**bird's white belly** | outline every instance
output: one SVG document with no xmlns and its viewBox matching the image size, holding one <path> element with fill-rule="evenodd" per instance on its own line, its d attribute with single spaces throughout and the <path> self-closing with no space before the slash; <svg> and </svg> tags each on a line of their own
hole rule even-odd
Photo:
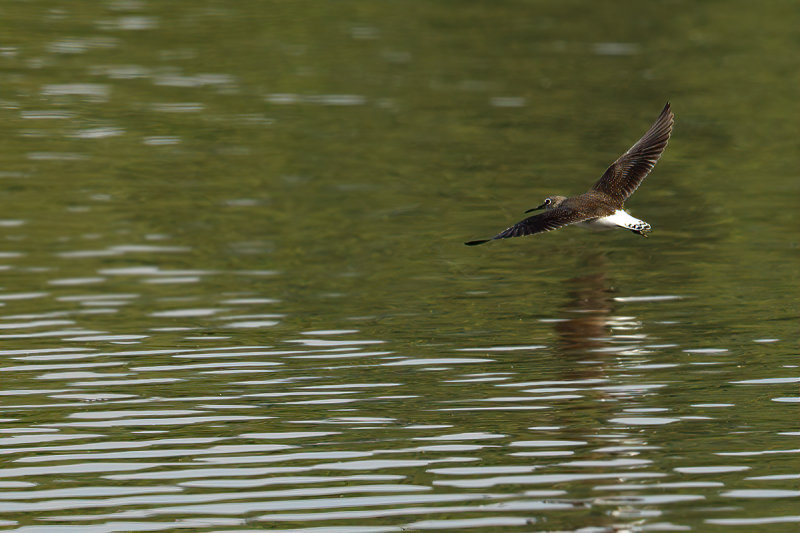
<svg viewBox="0 0 800 533">
<path fill-rule="evenodd" d="M 640 230 L 650 228 L 649 224 L 630 215 L 626 212 L 622 210 L 616 210 L 613 214 L 606 216 L 578 223 L 576 225 L 593 230 L 607 230 L 615 228 L 622 228 Z"/>
</svg>

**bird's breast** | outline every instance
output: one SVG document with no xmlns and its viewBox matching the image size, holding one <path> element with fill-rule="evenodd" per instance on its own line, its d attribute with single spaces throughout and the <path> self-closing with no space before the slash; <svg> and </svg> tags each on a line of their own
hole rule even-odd
<svg viewBox="0 0 800 533">
<path fill-rule="evenodd" d="M 609 230 L 618 227 L 616 223 L 610 220 L 611 216 L 606 216 L 593 219 L 586 220 L 578 223 L 576 225 L 585 229 L 596 231 L 600 231 Z"/>
</svg>

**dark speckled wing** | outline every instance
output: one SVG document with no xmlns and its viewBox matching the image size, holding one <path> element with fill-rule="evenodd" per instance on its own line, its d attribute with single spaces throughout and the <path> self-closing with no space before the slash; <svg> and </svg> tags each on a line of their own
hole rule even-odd
<svg viewBox="0 0 800 533">
<path fill-rule="evenodd" d="M 509 238 L 535 234 L 549 231 L 557 229 L 567 225 L 583 221 L 593 217 L 581 211 L 568 207 L 559 207 L 530 217 L 523 220 L 508 228 L 490 239 L 477 240 L 464 243 L 470 246 L 482 244 L 492 240 Z"/>
<path fill-rule="evenodd" d="M 613 163 L 593 186 L 592 190 L 601 192 L 606 194 L 621 205 L 637 188 L 654 167 L 667 145 L 673 125 L 674 117 L 669 103 L 667 103 L 659 116 L 647 132 L 626 152 Z"/>
</svg>

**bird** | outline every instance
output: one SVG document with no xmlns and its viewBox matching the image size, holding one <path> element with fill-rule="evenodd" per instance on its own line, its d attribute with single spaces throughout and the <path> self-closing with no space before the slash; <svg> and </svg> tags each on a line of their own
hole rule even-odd
<svg viewBox="0 0 800 533">
<path fill-rule="evenodd" d="M 674 118 L 670 103 L 667 102 L 657 119 L 640 139 L 614 162 L 587 192 L 571 197 L 552 195 L 545 198 L 542 204 L 525 212 L 544 210 L 542 213 L 528 217 L 490 238 L 468 241 L 465 245 L 474 246 L 494 240 L 537 234 L 557 229 L 574 224 L 588 229 L 599 230 L 622 228 L 647 238 L 651 225 L 632 216 L 623 209 L 624 202 L 636 190 L 658 161 L 665 149 L 671 134 Z"/>
</svg>

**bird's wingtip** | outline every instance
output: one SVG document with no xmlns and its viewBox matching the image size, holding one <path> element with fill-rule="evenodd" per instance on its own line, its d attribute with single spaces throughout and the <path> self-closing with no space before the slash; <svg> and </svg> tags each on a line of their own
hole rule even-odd
<svg viewBox="0 0 800 533">
<path fill-rule="evenodd" d="M 464 244 L 468 246 L 474 246 L 486 243 L 487 242 L 492 239 L 484 239 L 482 240 L 476 240 L 465 242 Z"/>
</svg>

